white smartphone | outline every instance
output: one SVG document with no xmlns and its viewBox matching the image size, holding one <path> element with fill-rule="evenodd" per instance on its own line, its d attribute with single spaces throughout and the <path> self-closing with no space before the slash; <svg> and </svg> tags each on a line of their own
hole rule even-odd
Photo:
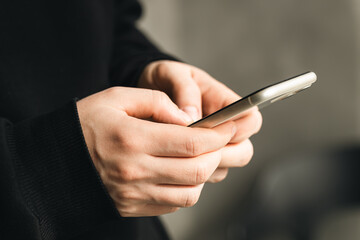
<svg viewBox="0 0 360 240">
<path fill-rule="evenodd" d="M 201 119 L 188 126 L 191 127 L 196 127 L 211 128 L 216 126 L 229 120 L 234 120 L 239 117 L 240 113 L 241 113 L 253 107 L 261 108 L 277 101 L 285 99 L 299 92 L 308 88 L 317 80 L 317 75 L 313 72 L 307 72 L 302 74 L 285 80 L 271 85 L 258 90 L 243 98 Z"/>
</svg>

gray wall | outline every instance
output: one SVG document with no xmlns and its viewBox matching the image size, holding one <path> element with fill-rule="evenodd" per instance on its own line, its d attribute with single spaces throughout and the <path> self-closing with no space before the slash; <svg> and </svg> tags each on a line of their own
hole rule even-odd
<svg viewBox="0 0 360 240">
<path fill-rule="evenodd" d="M 278 159 L 299 152 L 332 147 L 358 141 L 360 134 L 360 86 L 359 75 L 360 1 L 290 0 L 254 0 L 250 1 L 232 0 L 217 1 L 213 0 L 143 0 L 144 10 L 144 17 L 140 24 L 141 28 L 163 49 L 188 62 L 204 69 L 242 95 L 246 94 L 263 86 L 309 70 L 315 71 L 318 75 L 318 82 L 309 90 L 300 95 L 272 106 L 263 110 L 264 124 L 261 132 L 252 139 L 255 147 L 255 155 L 251 163 L 243 169 L 233 169 L 225 182 L 217 184 L 207 184 L 197 205 L 163 217 L 168 228 L 174 239 L 223 239 L 226 219 L 241 203 L 259 170 L 265 166 L 275 164 Z"/>
</svg>

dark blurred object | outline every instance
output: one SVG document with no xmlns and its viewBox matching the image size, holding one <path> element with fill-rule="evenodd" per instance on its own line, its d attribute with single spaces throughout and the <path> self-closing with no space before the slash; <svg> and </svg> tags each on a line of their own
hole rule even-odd
<svg viewBox="0 0 360 240">
<path fill-rule="evenodd" d="M 360 145 L 337 150 L 322 152 L 309 153 L 290 158 L 268 168 L 261 173 L 244 207 L 233 221 L 228 225 L 227 234 L 227 239 L 255 240 L 276 239 L 306 240 L 315 239 L 316 229 L 324 219 L 332 213 L 344 209 L 360 208 Z M 347 236 L 352 234 L 346 231 Z"/>
</svg>

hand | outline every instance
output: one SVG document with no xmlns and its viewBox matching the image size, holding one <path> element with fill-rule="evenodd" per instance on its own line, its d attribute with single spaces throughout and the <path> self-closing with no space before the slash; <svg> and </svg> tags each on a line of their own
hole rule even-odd
<svg viewBox="0 0 360 240">
<path fill-rule="evenodd" d="M 178 107 L 191 116 L 194 121 L 206 116 L 227 105 L 241 98 L 237 94 L 202 70 L 190 65 L 173 61 L 155 61 L 147 66 L 144 70 L 140 78 L 138 85 L 140 87 L 159 90 L 163 91 L 168 94 Z M 222 149 L 222 160 L 218 168 L 209 180 L 211 182 L 217 182 L 222 181 L 226 177 L 229 167 L 241 167 L 247 164 L 253 156 L 253 147 L 249 139 L 249 137 L 258 132 L 262 123 L 262 118 L 260 112 L 256 109 L 252 109 L 243 114 L 239 119 L 235 121 L 237 128 L 237 132 L 228 145 Z"/>
<path fill-rule="evenodd" d="M 86 143 L 95 166 L 103 182 L 115 204 L 121 216 L 126 217 L 155 216 L 175 211 L 180 207 L 186 207 L 193 206 L 199 198 L 203 185 L 217 168 L 221 160 L 221 150 L 230 140 L 236 132 L 236 125 L 231 122 L 212 129 L 194 129 L 186 127 L 190 120 L 163 92 L 149 90 L 115 87 L 90 96 L 77 102 L 79 116 Z M 142 119 L 151 119 L 157 122 L 146 121 Z"/>
</svg>

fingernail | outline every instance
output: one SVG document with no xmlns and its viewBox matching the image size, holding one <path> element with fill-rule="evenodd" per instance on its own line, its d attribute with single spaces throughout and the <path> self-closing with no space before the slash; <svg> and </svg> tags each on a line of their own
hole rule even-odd
<svg viewBox="0 0 360 240">
<path fill-rule="evenodd" d="M 180 111 L 183 118 L 186 122 L 187 123 L 189 124 L 193 122 L 192 118 L 186 113 L 184 111 L 180 110 L 178 111 Z"/>
<path fill-rule="evenodd" d="M 233 126 L 232 129 L 232 137 L 234 137 L 237 131 L 237 127 L 235 126 Z"/>
<path fill-rule="evenodd" d="M 186 106 L 188 107 L 184 107 L 182 110 L 190 116 L 193 121 L 198 121 L 196 120 L 200 119 L 199 113 L 196 107 L 192 106 Z"/>
</svg>

